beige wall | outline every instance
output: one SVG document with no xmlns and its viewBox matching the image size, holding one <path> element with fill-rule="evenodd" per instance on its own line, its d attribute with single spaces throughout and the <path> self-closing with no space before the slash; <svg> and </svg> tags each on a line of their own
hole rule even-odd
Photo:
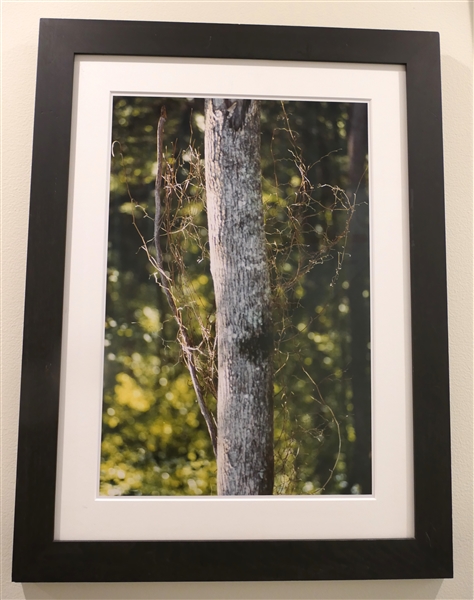
<svg viewBox="0 0 474 600">
<path fill-rule="evenodd" d="M 472 351 L 473 331 L 472 292 L 473 288 L 472 255 L 472 165 L 472 48 L 473 4 L 467 0 L 424 2 L 291 1 L 175 2 L 38 2 L 2 1 L 3 66 L 2 99 L 2 164 L 3 186 L 2 230 L 3 364 L 2 391 L 2 598 L 111 599 L 171 598 L 176 599 L 252 598 L 275 599 L 473 599 L 473 454 Z M 24 285 L 38 24 L 40 17 L 160 20 L 327 26 L 440 31 L 441 37 L 443 88 L 451 366 L 455 557 L 455 580 L 375 582 L 349 582 L 106 584 L 11 584 L 10 579 L 12 531 Z"/>
</svg>

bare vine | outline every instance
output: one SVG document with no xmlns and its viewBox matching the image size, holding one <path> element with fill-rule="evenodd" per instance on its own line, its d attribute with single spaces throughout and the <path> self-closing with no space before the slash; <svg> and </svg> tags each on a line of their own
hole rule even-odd
<svg viewBox="0 0 474 600">
<path fill-rule="evenodd" d="M 194 349 L 186 327 L 183 322 L 178 306 L 172 293 L 170 281 L 163 268 L 163 258 L 160 239 L 161 213 L 161 201 L 160 197 L 162 174 L 163 148 L 163 132 L 166 119 L 166 109 L 163 105 L 157 129 L 157 173 L 155 181 L 155 206 L 154 229 L 154 241 L 156 256 L 156 267 L 160 277 L 161 285 L 178 326 L 179 339 L 186 365 L 190 374 L 200 410 L 206 423 L 215 455 L 217 456 L 217 427 L 215 417 L 210 411 L 205 400 L 198 377 L 194 357 Z"/>
<path fill-rule="evenodd" d="M 313 167 L 338 150 L 333 151 L 322 157 L 315 163 L 308 165 L 298 144 L 298 135 L 291 126 L 290 118 L 282 101 L 281 108 L 284 126 L 274 129 L 271 149 L 274 165 L 280 161 L 289 161 L 296 167 L 300 182 L 293 194 L 281 202 L 282 183 L 278 179 L 276 165 L 274 169 L 274 205 L 283 204 L 285 215 L 283 219 L 267 206 L 266 227 L 274 304 L 274 321 L 277 334 L 275 341 L 275 377 L 283 371 L 290 358 L 290 353 L 285 349 L 286 343 L 305 333 L 313 323 L 322 317 L 322 313 L 311 319 L 303 330 L 297 329 L 291 318 L 292 309 L 300 305 L 296 293 L 304 277 L 317 266 L 329 261 L 335 262 L 333 275 L 329 285 L 334 288 L 339 277 L 346 255 L 346 247 L 352 218 L 356 209 L 356 195 L 349 197 L 342 188 L 328 184 L 319 184 L 315 189 L 330 191 L 332 202 L 318 200 L 311 182 L 310 172 Z M 326 481 L 312 493 L 322 493 L 333 476 L 340 457 L 342 439 L 339 422 L 329 404 L 325 401 L 318 385 L 301 364 L 301 369 L 312 384 L 316 393 L 311 397 L 329 413 L 329 420 L 324 418 L 318 427 L 309 428 L 292 421 L 289 414 L 292 398 L 288 396 L 284 384 L 279 391 L 279 409 L 276 415 L 281 424 L 280 434 L 275 441 L 276 486 L 279 493 L 291 493 L 298 481 L 295 462 L 299 452 L 298 438 L 303 435 L 308 435 L 319 441 L 323 440 L 326 427 L 333 425 L 338 435 L 338 451 L 332 468 Z M 338 231 L 318 231 L 319 244 L 317 248 L 310 247 L 305 240 L 314 233 L 314 221 L 320 222 L 326 212 L 342 214 L 343 218 Z M 276 158 L 273 149 L 273 145 L 279 133 L 285 135 L 289 141 L 288 157 Z M 284 268 L 292 259 L 295 264 L 294 270 L 288 274 Z M 293 360 L 301 361 L 297 349 L 293 354 Z"/>
<path fill-rule="evenodd" d="M 200 410 L 205 420 L 215 454 L 217 454 L 217 421 L 208 406 L 208 398 L 217 399 L 217 359 L 215 321 L 215 308 L 195 288 L 187 272 L 184 246 L 191 245 L 198 248 L 200 262 L 209 260 L 206 223 L 199 220 L 205 208 L 205 178 L 203 162 L 198 149 L 194 148 L 192 126 L 190 143 L 184 151 L 171 150 L 172 160 L 164 160 L 163 136 L 166 113 L 163 107 L 157 129 L 157 171 L 154 190 L 155 204 L 155 217 L 149 217 L 147 209 L 134 201 L 127 184 L 128 194 L 132 204 L 132 219 L 141 241 L 141 247 L 155 271 L 155 280 L 163 290 L 178 328 L 178 339 L 185 364 L 190 374 Z M 299 184 L 292 196 L 285 197 L 275 167 L 272 199 L 264 204 L 268 259 L 271 276 L 275 330 L 277 334 L 275 341 L 275 376 L 282 373 L 291 356 L 283 345 L 302 333 L 292 322 L 291 308 L 298 305 L 297 290 L 305 276 L 317 266 L 329 261 L 335 261 L 330 286 L 334 286 L 338 280 L 346 255 L 347 240 L 356 206 L 356 193 L 349 197 L 342 188 L 325 183 L 314 187 L 311 181 L 310 170 L 335 150 L 310 165 L 306 164 L 288 115 L 282 102 L 282 116 L 285 126 L 274 129 L 271 151 L 274 163 L 283 160 L 291 161 L 299 175 Z M 286 474 L 277 487 L 280 493 L 291 493 L 298 479 L 295 463 L 299 450 L 298 435 L 309 435 L 318 440 L 323 438 L 325 428 L 333 423 L 338 436 L 338 451 L 327 479 L 314 493 L 322 493 L 332 478 L 341 454 L 341 433 L 338 419 L 324 398 L 317 384 L 302 365 L 302 370 L 315 390 L 313 399 L 329 413 L 329 420 L 321 427 L 309 429 L 291 423 L 288 405 L 291 400 L 283 389 L 278 392 L 280 408 L 276 416 L 281 421 L 281 433 L 275 441 L 276 475 Z M 342 222 L 338 231 L 318 230 L 319 245 L 316 249 L 306 243 L 308 235 L 314 235 L 314 222 L 329 212 L 343 214 Z M 150 252 L 148 242 L 139 229 L 135 213 L 136 209 L 154 221 L 154 253 Z M 288 137 L 288 157 L 276 158 L 273 152 L 273 143 L 279 133 Z M 330 191 L 331 202 L 318 200 L 315 188 Z M 282 266 L 291 261 L 296 267 L 289 273 Z M 308 322 L 307 328 L 323 315 L 319 314 Z M 182 177 L 183 168 L 187 175 Z"/>
<path fill-rule="evenodd" d="M 173 316 L 178 326 L 178 340 L 182 351 L 185 364 L 189 372 L 199 407 L 207 426 L 215 455 L 217 456 L 217 428 L 216 419 L 207 405 L 198 375 L 198 370 L 196 366 L 195 354 L 200 349 L 194 345 L 183 317 L 183 311 L 176 299 L 172 289 L 173 279 L 164 269 L 163 258 L 161 247 L 160 232 L 162 219 L 161 200 L 160 196 L 163 173 L 163 133 L 166 120 L 166 108 L 162 107 L 157 129 L 157 170 L 154 193 L 155 202 L 154 229 L 154 237 L 155 257 L 150 253 L 148 244 L 138 226 L 135 213 L 136 208 L 143 210 L 145 216 L 150 218 L 146 210 L 133 199 L 127 182 L 127 191 L 132 204 L 132 222 L 141 240 L 141 249 L 145 251 L 147 257 L 155 272 L 155 281 L 162 288 Z M 180 257 L 174 248 L 174 254 L 180 264 Z M 169 219 L 169 202 L 166 206 Z M 205 327 L 200 318 L 200 326 Z M 182 232 L 187 227 L 183 225 Z M 184 262 L 182 265 L 184 273 Z"/>
</svg>

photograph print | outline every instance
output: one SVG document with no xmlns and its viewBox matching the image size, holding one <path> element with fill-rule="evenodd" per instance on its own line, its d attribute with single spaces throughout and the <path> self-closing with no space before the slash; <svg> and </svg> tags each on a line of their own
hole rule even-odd
<svg viewBox="0 0 474 600">
<path fill-rule="evenodd" d="M 372 493 L 368 107 L 366 103 L 288 100 L 114 96 L 112 114 L 110 197 L 109 213 L 100 486 L 101 496 L 359 495 Z"/>
</svg>

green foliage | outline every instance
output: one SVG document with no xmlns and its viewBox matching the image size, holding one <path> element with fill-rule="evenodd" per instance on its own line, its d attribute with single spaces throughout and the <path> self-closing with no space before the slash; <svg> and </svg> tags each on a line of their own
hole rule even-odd
<svg viewBox="0 0 474 600">
<path fill-rule="evenodd" d="M 104 403 L 100 494 L 111 495 L 189 495 L 212 494 L 216 492 L 216 465 L 209 436 L 195 398 L 195 394 L 177 342 L 177 327 L 149 262 L 137 229 L 147 243 L 153 236 L 153 190 L 156 167 L 156 125 L 162 104 L 166 104 L 168 119 L 165 129 L 166 175 L 162 241 L 165 266 L 174 283 L 173 292 L 192 338 L 208 404 L 215 411 L 214 297 L 208 257 L 203 160 L 203 99 L 116 98 L 114 102 L 107 296 L 105 338 Z M 351 308 L 347 292 L 352 282 L 347 263 L 351 243 L 349 198 L 339 190 L 349 187 L 347 140 L 349 105 L 338 103 L 286 102 L 262 102 L 261 117 L 262 142 L 261 147 L 263 197 L 268 250 L 274 294 L 275 350 L 275 493 L 294 494 L 356 492 L 358 483 L 351 474 L 356 438 L 352 384 L 348 371 L 351 360 Z M 370 310 L 367 297 L 364 310 Z M 368 280 L 368 263 L 364 277 Z"/>
</svg>

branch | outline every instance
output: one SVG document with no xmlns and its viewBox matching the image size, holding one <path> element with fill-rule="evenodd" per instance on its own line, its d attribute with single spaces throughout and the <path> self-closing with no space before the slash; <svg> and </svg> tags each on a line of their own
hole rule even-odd
<svg viewBox="0 0 474 600">
<path fill-rule="evenodd" d="M 217 456 L 217 429 L 216 420 L 206 404 L 198 378 L 192 349 L 193 347 L 187 330 L 182 320 L 181 314 L 177 306 L 171 290 L 170 281 L 166 275 L 163 266 L 163 259 L 160 242 L 160 229 L 161 207 L 160 195 L 162 176 L 163 136 L 164 126 L 166 119 L 166 109 L 163 105 L 157 129 L 157 173 L 155 183 L 155 207 L 154 230 L 154 242 L 156 253 L 156 265 L 159 275 L 162 288 L 164 292 L 173 315 L 178 325 L 178 332 L 179 342 L 183 351 L 185 362 L 190 374 L 200 410 L 206 423 L 210 436 L 215 455 Z"/>
</svg>

